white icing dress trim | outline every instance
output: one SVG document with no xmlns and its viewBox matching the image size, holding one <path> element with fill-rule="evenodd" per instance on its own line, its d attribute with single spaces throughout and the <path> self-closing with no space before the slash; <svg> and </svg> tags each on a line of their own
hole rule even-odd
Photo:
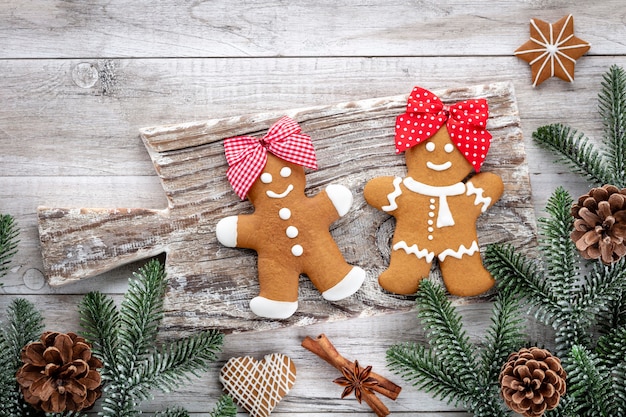
<svg viewBox="0 0 626 417">
<path fill-rule="evenodd" d="M 331 184 L 326 187 L 326 192 L 338 213 L 340 217 L 348 213 L 349 210 L 353 203 L 353 197 L 351 191 L 346 187 L 342 185 L 335 184 Z"/>
<path fill-rule="evenodd" d="M 386 196 L 390 205 L 382 206 L 382 210 L 388 212 L 396 210 L 398 206 L 396 202 L 396 198 L 402 194 L 402 190 L 400 189 L 400 185 L 402 182 L 402 177 L 395 177 L 393 181 L 394 190 Z"/>
<path fill-rule="evenodd" d="M 455 258 L 460 259 L 465 255 L 473 256 L 479 249 L 477 242 L 473 241 L 469 248 L 467 248 L 463 245 L 460 246 L 458 250 L 447 249 L 438 255 L 438 259 L 443 262 L 447 256 L 451 256 Z"/>
<path fill-rule="evenodd" d="M 364 281 L 367 273 L 362 269 L 358 267 L 353 267 L 350 271 L 339 283 L 322 293 L 323 298 L 329 301 L 337 301 L 348 297 L 358 291 Z"/>
<path fill-rule="evenodd" d="M 404 241 L 398 241 L 393 247 L 394 250 L 402 249 L 408 254 L 413 254 L 419 259 L 424 259 L 429 263 L 431 263 L 435 256 L 434 252 L 419 248 L 416 243 L 410 246 Z M 474 240 L 468 249 L 463 244 L 456 250 L 450 249 L 446 249 L 437 256 L 440 261 L 444 261 L 446 257 L 451 256 L 458 259 L 461 259 L 463 255 L 469 255 L 471 256 L 479 250 L 478 243 Z"/>
<path fill-rule="evenodd" d="M 400 241 L 393 245 L 393 249 L 396 250 L 403 249 L 407 254 L 411 254 L 415 255 L 419 259 L 425 259 L 429 263 L 431 263 L 435 256 L 434 252 L 430 251 L 426 249 L 419 249 L 416 243 L 410 246 L 409 247 L 405 241 Z"/>
<path fill-rule="evenodd" d="M 447 202 L 447 196 L 463 195 L 466 190 L 466 185 L 460 182 L 449 186 L 438 187 L 425 184 L 417 181 L 410 177 L 406 177 L 403 181 L 404 185 L 411 191 L 423 195 L 439 198 L 439 207 L 436 226 L 439 228 L 449 226 L 453 226 L 455 223 L 451 212 Z"/>
<path fill-rule="evenodd" d="M 223 245 L 229 247 L 236 247 L 237 243 L 237 226 L 238 220 L 237 216 L 230 216 L 222 219 L 217 223 L 216 228 L 216 235 L 219 242 Z"/>
<path fill-rule="evenodd" d="M 252 312 L 258 316 L 273 319 L 286 319 L 292 316 L 298 308 L 298 301 L 292 302 L 276 301 L 265 298 L 266 297 L 257 296 L 250 301 L 249 305 Z"/>
<path fill-rule="evenodd" d="M 284 192 L 279 194 L 274 192 L 275 191 L 268 190 L 266 191 L 266 195 L 271 198 L 280 199 L 286 197 L 294 188 L 293 184 L 289 184 L 287 188 Z"/>
<path fill-rule="evenodd" d="M 484 189 L 477 187 L 476 188 L 470 180 L 466 185 L 467 187 L 467 196 L 476 195 L 474 205 L 484 204 L 483 205 L 480 211 L 484 213 L 488 208 L 491 203 L 492 199 L 489 197 L 484 197 L 483 195 Z"/>
</svg>

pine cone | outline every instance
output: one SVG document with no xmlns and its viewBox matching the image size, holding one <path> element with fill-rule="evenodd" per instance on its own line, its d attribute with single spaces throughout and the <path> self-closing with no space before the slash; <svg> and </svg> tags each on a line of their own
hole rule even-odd
<svg viewBox="0 0 626 417">
<path fill-rule="evenodd" d="M 579 198 L 577 203 L 573 205 L 571 212 L 574 218 L 574 229 L 571 236 L 582 256 L 587 259 L 600 259 L 607 265 L 616 262 L 626 254 L 626 189 L 621 190 L 611 185 L 605 185 L 600 188 L 594 188 Z"/>
<path fill-rule="evenodd" d="M 535 347 L 524 348 L 517 352 L 510 355 L 507 362 L 502 368 L 499 379 L 500 383 L 500 391 L 507 406 L 514 411 L 527 417 L 539 417 L 546 411 L 553 409 L 558 405 L 561 396 L 565 393 L 566 387 L 565 379 L 566 374 L 562 367 L 559 359 L 546 350 Z"/>
<path fill-rule="evenodd" d="M 78 411 L 91 407 L 101 395 L 101 378 L 99 372 L 95 369 L 103 366 L 102 362 L 92 355 L 90 345 L 82 338 L 73 333 L 44 332 L 39 341 L 30 343 L 22 349 L 21 358 L 24 364 L 16 374 L 17 381 L 21 388 L 25 401 L 37 408 L 50 413 L 60 413 L 66 411 Z"/>
</svg>

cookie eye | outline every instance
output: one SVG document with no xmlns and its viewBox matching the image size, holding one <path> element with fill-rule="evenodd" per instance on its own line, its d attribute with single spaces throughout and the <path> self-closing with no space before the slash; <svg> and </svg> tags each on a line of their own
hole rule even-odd
<svg viewBox="0 0 626 417">
<path fill-rule="evenodd" d="M 267 173 L 263 173 L 260 178 L 263 183 L 267 184 L 271 183 L 273 179 L 271 174 L 266 172 Z"/>
<path fill-rule="evenodd" d="M 291 170 L 289 167 L 283 167 L 280 171 L 280 176 L 284 178 L 286 178 L 290 176 L 292 171 Z"/>
<path fill-rule="evenodd" d="M 433 152 L 435 149 L 435 144 L 433 142 L 429 142 L 424 146 L 426 146 L 426 150 L 429 152 Z"/>
<path fill-rule="evenodd" d="M 444 151 L 447 153 L 451 153 L 454 149 L 454 145 L 450 143 L 449 143 L 444 146 Z"/>
</svg>

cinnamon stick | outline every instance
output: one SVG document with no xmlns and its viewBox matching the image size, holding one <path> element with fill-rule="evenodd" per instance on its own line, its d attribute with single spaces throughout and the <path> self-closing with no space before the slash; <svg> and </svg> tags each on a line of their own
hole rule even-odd
<svg viewBox="0 0 626 417">
<path fill-rule="evenodd" d="M 352 369 L 355 363 L 347 359 L 340 354 L 324 334 L 320 334 L 314 339 L 308 336 L 303 341 L 301 345 L 308 350 L 315 354 L 340 371 L 343 367 Z M 402 388 L 384 377 L 371 371 L 370 376 L 379 383 L 371 388 L 371 389 L 393 400 L 397 398 Z M 375 395 L 365 392 L 363 398 L 366 402 L 378 416 L 383 417 L 388 415 L 389 411 L 385 405 Z"/>
</svg>

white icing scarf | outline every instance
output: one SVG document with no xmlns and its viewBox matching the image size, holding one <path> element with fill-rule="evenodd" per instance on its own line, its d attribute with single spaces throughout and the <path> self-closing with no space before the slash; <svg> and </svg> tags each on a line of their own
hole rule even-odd
<svg viewBox="0 0 626 417">
<path fill-rule="evenodd" d="M 436 225 L 439 228 L 449 226 L 453 226 L 455 223 L 447 201 L 447 196 L 454 196 L 464 194 L 466 191 L 466 185 L 461 182 L 448 186 L 444 186 L 440 187 L 427 185 L 419 182 L 410 177 L 407 177 L 402 181 L 406 188 L 413 192 L 423 195 L 439 198 L 439 207 Z"/>
</svg>

